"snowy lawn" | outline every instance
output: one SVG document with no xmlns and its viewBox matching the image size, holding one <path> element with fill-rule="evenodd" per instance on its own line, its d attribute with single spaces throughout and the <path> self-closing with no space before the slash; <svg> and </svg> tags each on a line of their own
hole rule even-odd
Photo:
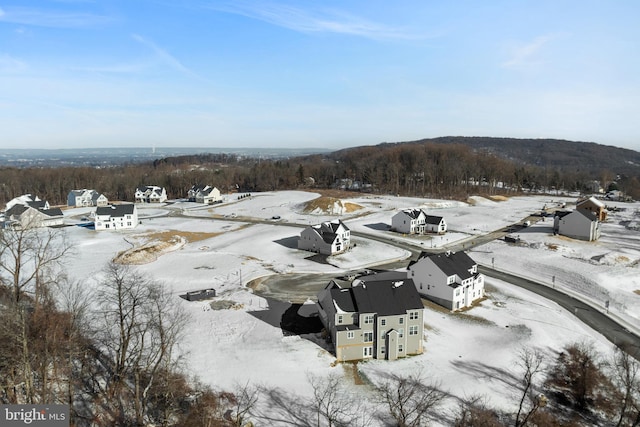
<svg viewBox="0 0 640 427">
<path fill-rule="evenodd" d="M 567 202 L 569 209 L 576 199 L 535 196 L 496 201 L 477 197 L 470 203 L 397 197 L 362 196 L 344 201 L 361 206 L 355 212 L 305 211 L 306 204 L 319 196 L 314 193 L 291 191 L 273 193 L 260 193 L 238 201 L 229 196 L 224 204 L 206 207 L 186 202 L 141 209 L 142 224 L 133 230 L 108 233 L 73 226 L 65 229 L 75 251 L 68 264 L 68 275 L 91 287 L 100 279 L 103 266 L 120 252 L 164 239 L 173 242 L 135 267 L 166 285 L 176 296 L 174 301 L 190 313 L 191 321 L 182 343 L 186 370 L 211 386 L 232 391 L 239 384 L 249 383 L 267 390 L 283 390 L 302 401 L 311 397 L 312 389 L 307 376 L 338 373 L 354 396 L 372 397 L 370 384 L 355 385 L 351 366 L 335 365 L 335 358 L 323 347 L 320 335 L 284 336 L 279 322 L 290 304 L 260 297 L 245 286 L 252 279 L 286 273 L 315 273 L 336 274 L 388 261 L 406 259 L 410 253 L 382 243 L 355 238 L 356 248 L 323 264 L 309 258 L 311 254 L 296 249 L 296 239 L 302 229 L 292 224 L 308 225 L 340 217 L 352 230 L 425 246 L 440 246 L 512 224 L 552 203 Z M 517 352 L 524 346 L 541 348 L 551 357 L 566 344 L 586 340 L 604 354 L 613 348 L 606 340 L 553 303 L 502 282 L 487 279 L 488 299 L 465 313 L 452 314 L 428 304 L 425 310 L 425 354 L 397 361 L 371 361 L 357 364 L 362 377 L 376 384 L 389 373 L 408 374 L 419 371 L 456 398 L 447 400 L 447 413 L 454 414 L 460 400 L 482 393 L 492 405 L 508 410 L 515 405 L 512 386 Z M 551 217 L 519 233 L 524 244 L 515 246 L 496 240 L 469 253 L 475 261 L 526 276 L 565 288 L 602 305 L 608 298 L 612 312 L 640 326 L 639 232 L 633 226 L 638 224 L 640 204 L 613 204 L 626 210 L 609 213 L 609 220 L 602 225 L 602 238 L 597 242 L 582 242 L 551 235 Z M 444 216 L 451 231 L 441 238 L 401 236 L 387 231 L 393 214 L 400 208 L 424 207 L 429 213 Z M 207 302 L 189 302 L 179 297 L 184 292 L 212 287 L 219 292 L 214 301 L 230 303 L 231 308 L 213 310 Z M 265 414 L 271 405 L 267 394 L 263 394 L 258 408 Z M 281 218 L 268 224 L 237 221 L 246 218 L 269 220 L 276 216 Z M 66 210 L 65 215 L 84 215 L 87 211 Z M 166 216 L 174 209 L 189 217 Z"/>
</svg>

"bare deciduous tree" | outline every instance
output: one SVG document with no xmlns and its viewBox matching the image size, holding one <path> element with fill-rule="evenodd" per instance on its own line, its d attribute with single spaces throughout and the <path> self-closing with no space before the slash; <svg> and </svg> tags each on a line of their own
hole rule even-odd
<svg viewBox="0 0 640 427">
<path fill-rule="evenodd" d="M 522 372 L 522 390 L 515 422 L 515 427 L 521 427 L 526 426 L 529 419 L 541 406 L 545 404 L 545 399 L 538 395 L 534 396 L 533 389 L 535 386 L 535 378 L 544 371 L 544 355 L 538 349 L 526 348 L 522 348 L 518 355 L 517 364 Z M 529 410 L 524 413 L 525 407 L 525 402 L 527 399 L 531 402 L 531 406 Z"/>
<path fill-rule="evenodd" d="M 397 423 L 398 427 L 414 427 L 424 425 L 426 415 L 431 411 L 433 411 L 443 402 L 446 397 L 445 393 L 441 391 L 437 385 L 426 385 L 423 380 L 422 375 L 420 373 L 410 375 L 406 377 L 400 376 L 395 376 L 378 388 L 383 401 L 387 404 L 390 414 Z"/>
</svg>

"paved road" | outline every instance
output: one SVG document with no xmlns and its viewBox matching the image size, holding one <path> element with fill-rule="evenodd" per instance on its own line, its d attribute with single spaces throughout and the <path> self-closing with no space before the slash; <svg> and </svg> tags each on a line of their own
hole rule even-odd
<svg viewBox="0 0 640 427">
<path fill-rule="evenodd" d="M 636 355 L 636 359 L 640 357 L 640 338 L 636 335 L 613 320 L 605 314 L 578 300 L 546 285 L 511 274 L 499 271 L 483 266 L 479 266 L 479 271 L 489 277 L 495 278 L 520 287 L 535 293 L 555 302 L 573 314 L 584 323 L 607 338 L 611 342 L 619 346 L 624 345 L 630 349 L 629 354 Z"/>
<path fill-rule="evenodd" d="M 555 302 L 573 314 L 584 323 L 604 336 L 615 345 L 625 345 L 634 350 L 629 354 L 637 354 L 640 361 L 640 337 L 627 329 L 603 313 L 580 301 L 557 290 L 540 283 L 511 274 L 499 271 L 479 265 L 479 270 L 487 276 L 502 280 L 533 292 Z M 263 288 L 256 293 L 264 293 L 270 296 L 281 297 L 285 295 L 291 300 L 303 300 L 316 297 L 318 291 L 331 279 L 326 275 L 306 275 L 302 274 L 280 279 L 280 284 L 277 277 L 269 278 L 262 283 Z M 441 252 L 447 250 L 457 251 L 468 250 L 503 237 L 508 234 L 522 229 L 524 221 L 537 222 L 541 218 L 532 216 L 525 219 L 520 223 L 479 236 L 475 236 L 462 242 L 458 242 L 435 250 L 430 250 L 419 245 L 414 245 L 385 236 L 377 236 L 365 233 L 351 232 L 359 238 L 375 240 L 411 251 L 411 259 L 416 259 L 420 251 L 433 252 Z M 295 226 L 305 228 L 307 224 L 299 224 L 269 220 L 262 220 L 251 218 L 224 218 L 224 220 L 231 220 L 255 223 L 266 223 L 276 225 Z M 407 260 L 390 264 L 384 264 L 371 268 L 392 269 L 406 267 Z M 309 286 L 300 287 L 299 282 L 309 279 Z M 294 279 L 299 286 L 291 286 L 293 281 L 288 279 Z M 282 289 L 277 288 L 282 284 Z"/>
</svg>

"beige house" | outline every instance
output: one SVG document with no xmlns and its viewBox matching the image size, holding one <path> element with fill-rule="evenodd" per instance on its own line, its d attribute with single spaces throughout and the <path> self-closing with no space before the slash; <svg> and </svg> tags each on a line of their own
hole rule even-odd
<svg viewBox="0 0 640 427">
<path fill-rule="evenodd" d="M 423 304 L 411 279 L 407 279 L 406 274 L 401 272 L 387 272 L 356 278 L 349 287 L 342 287 L 333 280 L 319 293 L 317 304 L 320 318 L 335 349 L 337 361 L 364 360 L 374 358 L 392 360 L 423 352 Z"/>
<path fill-rule="evenodd" d="M 589 198 L 577 201 L 576 204 L 576 210 L 591 212 L 595 214 L 598 221 L 605 221 L 607 217 L 606 205 L 599 200 L 593 197 L 589 197 Z"/>
</svg>

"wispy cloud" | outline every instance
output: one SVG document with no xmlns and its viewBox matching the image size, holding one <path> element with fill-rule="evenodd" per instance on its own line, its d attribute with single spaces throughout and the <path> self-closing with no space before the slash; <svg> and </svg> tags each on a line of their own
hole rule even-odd
<svg viewBox="0 0 640 427">
<path fill-rule="evenodd" d="M 106 25 L 114 21 L 111 17 L 89 13 L 58 11 L 46 10 L 33 8 L 15 7 L 0 9 L 0 22 L 36 26 L 58 28 L 86 28 Z"/>
<path fill-rule="evenodd" d="M 518 45 L 512 48 L 509 53 L 509 59 L 501 64 L 506 68 L 516 68 L 530 63 L 544 46 L 549 42 L 555 38 L 549 35 L 544 36 L 540 36 L 527 43 Z"/>
<path fill-rule="evenodd" d="M 172 68 L 185 74 L 191 77 L 194 77 L 200 79 L 200 77 L 184 65 L 176 58 L 168 52 L 157 45 L 152 41 L 141 36 L 137 34 L 132 34 L 132 38 L 136 41 L 147 47 L 151 49 L 161 61 Z"/>
<path fill-rule="evenodd" d="M 212 9 L 260 20 L 274 25 L 305 33 L 333 33 L 350 35 L 374 39 L 419 39 L 425 37 L 418 34 L 414 34 L 404 29 L 377 23 L 336 10 L 308 10 L 297 7 L 281 4 L 261 2 L 234 2 L 225 6 L 208 6 Z"/>
<path fill-rule="evenodd" d="M 21 72 L 27 69 L 28 67 L 26 63 L 9 55 L 0 53 L 0 72 L 7 73 L 14 73 Z"/>
</svg>

